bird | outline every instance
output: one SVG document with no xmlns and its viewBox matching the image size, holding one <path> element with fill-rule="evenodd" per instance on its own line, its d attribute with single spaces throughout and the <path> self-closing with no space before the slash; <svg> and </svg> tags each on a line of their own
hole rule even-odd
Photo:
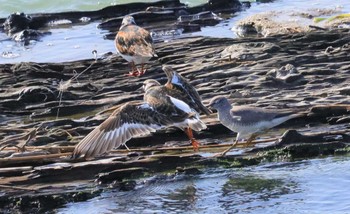
<svg viewBox="0 0 350 214">
<path fill-rule="evenodd" d="M 143 87 L 146 92 L 144 96 L 144 100 L 149 103 L 157 102 L 159 96 L 162 97 L 166 96 L 171 97 L 182 102 L 187 105 L 188 105 L 192 112 L 196 117 L 199 121 L 199 113 L 195 109 L 199 103 L 202 105 L 200 99 L 193 101 L 191 100 L 191 96 L 187 93 L 168 88 L 167 85 L 161 85 L 158 81 L 153 79 L 144 80 Z M 176 124 L 175 126 L 179 128 L 184 131 L 187 135 L 195 151 L 199 150 L 199 142 L 194 138 L 192 130 L 199 131 L 203 129 L 206 129 L 206 125 L 201 121 L 202 128 L 193 127 L 190 125 Z M 162 112 L 165 105 L 158 105 L 157 108 Z M 197 93 L 193 86 L 189 85 L 191 89 Z M 152 88 L 152 91 L 147 89 Z M 167 103 L 166 101 L 162 103 Z"/>
<path fill-rule="evenodd" d="M 188 81 L 188 80 L 183 77 L 172 68 L 171 67 L 167 65 L 163 65 L 162 68 L 166 75 L 168 80 L 165 86 L 168 90 L 168 94 L 185 102 L 199 113 L 203 113 L 207 115 L 209 115 L 212 113 L 208 108 L 204 106 L 200 97 L 197 91 Z"/>
<path fill-rule="evenodd" d="M 123 58 L 128 61 L 131 68 L 131 72 L 129 72 L 128 76 L 139 76 L 143 75 L 146 71 L 144 64 L 148 62 L 152 57 L 157 57 L 153 44 L 153 40 L 150 32 L 143 28 L 136 25 L 134 18 L 130 15 L 126 15 L 123 19 L 121 25 L 117 34 L 115 38 L 115 46 L 117 51 L 121 56 Z M 135 66 L 141 64 L 141 70 Z"/>
<path fill-rule="evenodd" d="M 118 108 L 102 123 L 98 126 L 79 142 L 75 148 L 72 157 L 75 158 L 84 157 L 86 160 L 108 152 L 113 149 L 125 144 L 129 140 L 134 137 L 138 137 L 147 135 L 158 130 L 173 126 L 185 129 L 188 127 L 196 131 L 206 129 L 206 125 L 200 120 L 197 112 L 184 102 L 165 93 L 164 87 L 156 80 L 146 80 L 143 85 L 145 92 L 143 101 L 130 101 L 122 105 Z"/>
<path fill-rule="evenodd" d="M 227 98 L 223 96 L 217 96 L 212 98 L 209 104 L 210 108 L 216 109 L 218 113 L 218 118 L 221 123 L 232 131 L 237 132 L 237 137 L 233 144 L 227 149 L 223 152 L 217 156 L 223 156 L 233 148 L 236 146 L 239 141 L 246 138 L 247 139 L 246 146 L 247 146 L 260 134 L 284 122 L 293 118 L 299 117 L 303 115 L 302 113 L 298 113 L 291 111 L 272 109 L 267 109 L 255 107 L 245 106 L 234 106 L 232 107 Z"/>
</svg>

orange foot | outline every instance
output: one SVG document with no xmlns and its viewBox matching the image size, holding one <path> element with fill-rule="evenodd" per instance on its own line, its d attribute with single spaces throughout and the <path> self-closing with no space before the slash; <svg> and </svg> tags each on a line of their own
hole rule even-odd
<svg viewBox="0 0 350 214">
<path fill-rule="evenodd" d="M 191 143 L 193 147 L 194 152 L 195 151 L 199 151 L 199 149 L 200 143 L 194 139 L 191 139 Z"/>
<path fill-rule="evenodd" d="M 138 71 L 137 76 L 141 76 L 145 74 L 146 70 L 140 70 L 142 71 Z"/>
<path fill-rule="evenodd" d="M 135 77 L 139 76 L 139 72 L 137 71 L 131 71 L 133 72 L 129 72 L 129 73 L 125 75 L 127 76 L 131 76 Z"/>
</svg>

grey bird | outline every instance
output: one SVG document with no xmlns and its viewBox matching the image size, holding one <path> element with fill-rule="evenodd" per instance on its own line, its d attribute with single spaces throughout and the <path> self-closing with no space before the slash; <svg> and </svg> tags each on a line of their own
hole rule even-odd
<svg viewBox="0 0 350 214">
<path fill-rule="evenodd" d="M 284 122 L 293 118 L 299 117 L 303 115 L 302 113 L 297 113 L 290 111 L 285 111 L 274 109 L 265 109 L 256 107 L 244 106 L 234 106 L 232 107 L 226 97 L 220 96 L 212 98 L 209 104 L 210 107 L 217 110 L 218 114 L 218 118 L 221 123 L 232 131 L 237 132 L 237 136 L 232 146 L 220 154 L 220 157 L 224 155 L 232 149 L 239 141 L 243 139 L 247 139 L 246 145 L 248 146 L 257 136 L 263 132 Z"/>
</svg>

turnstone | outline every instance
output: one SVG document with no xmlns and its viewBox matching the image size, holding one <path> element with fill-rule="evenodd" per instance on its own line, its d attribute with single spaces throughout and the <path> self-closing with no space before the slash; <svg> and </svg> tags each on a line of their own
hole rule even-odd
<svg viewBox="0 0 350 214">
<path fill-rule="evenodd" d="M 302 116 L 304 114 L 289 111 L 285 111 L 259 108 L 257 107 L 241 106 L 234 106 L 233 108 L 226 98 L 222 96 L 218 96 L 213 98 L 210 102 L 209 106 L 217 110 L 218 114 L 218 118 L 221 123 L 232 131 L 237 132 L 237 136 L 235 141 L 232 146 L 220 154 L 220 157 L 224 155 L 234 147 L 241 140 L 247 138 L 246 146 L 247 146 L 262 132 L 266 131 L 271 128 L 276 126 L 290 119 Z"/>
<path fill-rule="evenodd" d="M 118 53 L 128 62 L 131 67 L 132 71 L 127 75 L 132 76 L 140 76 L 144 74 L 146 70 L 143 65 L 148 62 L 152 57 L 156 57 L 155 51 L 153 45 L 153 40 L 149 31 L 136 25 L 135 21 L 133 17 L 128 15 L 123 18 L 121 26 L 116 36 L 115 41 L 115 45 Z M 141 71 L 135 66 L 141 64 Z"/>
<path fill-rule="evenodd" d="M 205 115 L 210 115 L 211 111 L 206 107 L 202 104 L 202 101 L 197 91 L 196 90 L 188 81 L 169 66 L 164 65 L 162 68 L 166 75 L 168 80 L 165 86 L 168 90 L 168 94 L 181 100 L 188 104 L 190 106 L 197 111 L 197 112 L 207 114 Z"/>
<path fill-rule="evenodd" d="M 134 137 L 144 136 L 163 128 L 174 126 L 183 129 L 192 129 L 196 131 L 199 131 L 206 128 L 206 125 L 200 120 L 197 112 L 184 102 L 167 94 L 162 85 L 158 82 L 154 80 L 146 80 L 144 86 L 145 92 L 144 97 L 144 101 L 132 101 L 123 105 L 114 111 L 108 118 L 85 137 L 74 149 L 73 156 L 75 158 L 83 156 L 86 159 L 109 152 L 111 150 L 125 144 L 130 139 Z"/>
<path fill-rule="evenodd" d="M 198 128 L 194 126 L 193 122 L 189 121 L 183 121 L 186 122 L 172 125 L 182 129 L 186 133 L 190 140 L 194 150 L 198 150 L 200 145 L 198 141 L 194 138 L 192 130 L 199 131 L 206 128 L 206 126 L 203 122 L 199 123 L 197 121 L 198 119 L 200 121 L 198 112 L 194 109 L 196 108 L 199 102 L 201 105 L 200 99 L 195 101 L 190 100 L 192 98 L 189 94 L 181 92 L 173 89 L 169 89 L 166 85 L 162 86 L 158 81 L 152 79 L 144 80 L 143 87 L 146 92 L 144 96 L 144 100 L 148 103 L 155 103 L 161 101 L 160 97 L 170 97 L 176 100 L 181 101 L 179 105 L 175 105 L 179 109 L 181 109 L 180 104 L 183 103 L 191 109 L 191 113 L 195 116 L 196 120 L 196 124 L 201 125 L 201 129 L 199 126 Z M 158 112 L 164 112 L 162 111 L 168 112 L 167 108 L 173 108 L 173 106 L 161 104 L 157 106 Z M 189 87 L 197 93 L 193 86 L 188 84 Z M 171 103 L 164 100 L 162 103 Z M 175 108 L 173 111 L 177 111 Z M 177 103 L 176 101 L 172 103 Z M 155 105 L 151 105 L 155 107 Z M 186 110 L 186 112 L 190 110 Z"/>
</svg>

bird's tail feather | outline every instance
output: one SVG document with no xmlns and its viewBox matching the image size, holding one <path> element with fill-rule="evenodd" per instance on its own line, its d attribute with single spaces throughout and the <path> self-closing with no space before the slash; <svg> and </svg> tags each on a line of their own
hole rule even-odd
<svg viewBox="0 0 350 214">
<path fill-rule="evenodd" d="M 194 130 L 196 131 L 200 131 L 207 128 L 206 124 L 202 121 L 198 119 L 190 119 L 188 122 L 189 127 Z"/>
</svg>

